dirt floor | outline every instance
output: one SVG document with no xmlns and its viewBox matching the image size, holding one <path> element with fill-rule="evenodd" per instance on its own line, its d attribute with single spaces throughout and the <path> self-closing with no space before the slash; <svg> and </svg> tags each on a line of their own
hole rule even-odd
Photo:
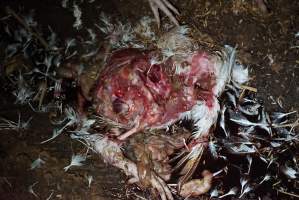
<svg viewBox="0 0 299 200">
<path fill-rule="evenodd" d="M 268 1 L 268 11 L 262 11 L 254 1 L 245 1 L 239 0 L 231 1 L 191 0 L 172 0 L 171 2 L 179 9 L 181 14 L 178 19 L 181 23 L 190 25 L 195 30 L 199 43 L 206 47 L 229 45 L 237 47 L 239 60 L 250 68 L 251 81 L 249 85 L 258 89 L 257 97 L 263 100 L 267 110 L 282 110 L 286 111 L 299 110 L 299 35 L 296 39 L 295 34 L 299 32 L 299 1 L 286 0 Z M 102 200 L 129 199 L 130 190 L 125 187 L 126 177 L 116 169 L 108 166 L 95 155 L 89 158 L 86 165 L 72 168 L 66 172 L 62 169 L 70 163 L 71 155 L 80 151 L 82 146 L 72 141 L 68 135 L 62 135 L 53 141 L 45 144 L 39 144 L 52 134 L 52 127 L 46 114 L 33 113 L 30 108 L 14 105 L 14 98 L 2 87 L 0 102 L 0 116 L 16 121 L 20 111 L 22 120 L 26 120 L 33 117 L 30 127 L 26 131 L 0 130 L 0 199 L 6 200 L 14 199 L 18 200 L 37 199 L 83 199 Z M 60 38 L 76 37 L 86 33 L 82 30 L 76 31 L 72 26 L 74 19 L 70 10 L 61 7 L 61 1 L 45 0 L 41 1 L 35 0 L 20 1 L 14 0 L 0 1 L 0 18 L 5 16 L 4 8 L 8 5 L 15 10 L 21 12 L 27 12 L 33 8 L 36 13 L 35 18 L 40 26 L 46 30 L 49 24 Z M 91 4 L 87 0 L 81 5 L 84 28 L 91 27 L 99 20 L 99 13 L 103 11 L 123 21 L 129 21 L 134 23 L 144 15 L 153 16 L 146 0 L 117 0 L 105 1 L 97 0 Z M 40 168 L 32 170 L 30 168 L 32 162 L 39 157 L 46 162 Z M 92 175 L 93 180 L 89 186 L 87 177 Z M 30 193 L 30 187 L 34 184 L 33 189 L 36 195 Z M 162 23 L 168 20 L 162 13 Z M 265 195 L 263 199 L 270 198 Z M 281 196 L 270 199 L 281 198 Z"/>
</svg>

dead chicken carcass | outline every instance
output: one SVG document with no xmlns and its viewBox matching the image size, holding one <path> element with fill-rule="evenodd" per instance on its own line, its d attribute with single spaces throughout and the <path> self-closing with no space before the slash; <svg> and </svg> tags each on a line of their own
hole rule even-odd
<svg viewBox="0 0 299 200">
<path fill-rule="evenodd" d="M 93 91 L 92 101 L 97 114 L 110 123 L 115 124 L 126 132 L 118 135 L 117 140 L 125 140 L 132 134 L 149 129 L 165 129 L 179 120 L 188 119 L 193 121 L 195 129 L 187 145 L 188 152 L 178 163 L 175 169 L 182 168 L 178 191 L 182 188 L 183 192 L 177 192 L 184 196 L 196 196 L 208 191 L 211 184 L 211 177 L 209 172 L 203 173 L 203 180 L 188 182 L 197 166 L 203 152 L 206 147 L 211 127 L 216 123 L 220 107 L 217 97 L 223 92 L 226 83 L 230 81 L 232 68 L 235 67 L 235 49 L 227 46 L 220 52 L 211 53 L 206 51 L 198 50 L 193 41 L 182 32 L 175 30 L 162 37 L 157 44 L 157 48 L 152 50 L 129 48 L 120 49 L 112 52 L 98 78 L 97 85 Z M 167 184 L 155 171 L 148 180 L 149 184 L 158 191 L 162 199 L 173 199 Z M 136 179 L 135 181 L 141 181 L 136 163 L 132 170 L 122 165 L 118 166 L 116 161 L 112 161 L 112 165 L 119 167 Z M 108 154 L 103 153 L 107 151 L 101 147 L 92 139 L 86 136 L 82 138 L 107 160 L 109 160 Z M 104 136 L 105 145 L 109 143 L 115 146 L 118 142 L 109 141 Z M 198 192 L 192 189 L 197 187 L 203 188 Z M 125 159 L 122 154 L 121 160 Z"/>
</svg>

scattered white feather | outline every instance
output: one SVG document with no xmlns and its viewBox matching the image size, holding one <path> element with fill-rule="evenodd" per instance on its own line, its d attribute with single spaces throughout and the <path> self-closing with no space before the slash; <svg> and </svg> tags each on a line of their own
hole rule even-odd
<svg viewBox="0 0 299 200">
<path fill-rule="evenodd" d="M 66 109 L 65 107 L 65 113 L 66 117 L 65 120 L 69 120 L 68 121 L 64 127 L 60 129 L 61 131 L 65 128 L 76 124 L 80 123 L 80 121 L 81 121 L 79 116 L 77 112 L 71 107 L 67 107 Z"/>
<path fill-rule="evenodd" d="M 69 0 L 62 0 L 61 5 L 63 8 L 67 8 L 67 5 Z"/>
<path fill-rule="evenodd" d="M 71 137 L 72 139 L 76 139 L 76 135 L 88 135 L 91 133 L 87 131 L 90 129 L 91 125 L 95 123 L 96 120 L 94 119 L 88 119 L 84 118 L 81 123 L 82 123 L 82 127 L 78 130 L 72 131 L 71 132 L 76 134 L 72 134 Z"/>
<path fill-rule="evenodd" d="M 47 77 L 51 77 L 50 73 L 48 72 L 50 72 L 50 68 L 53 66 L 53 62 L 54 56 L 53 54 L 47 54 L 44 59 L 43 62 L 36 62 L 37 65 L 44 65 L 46 66 L 46 70 L 45 71 L 41 71 L 37 68 L 34 69 L 34 72 L 41 74 L 45 76 L 45 78 Z"/>
<path fill-rule="evenodd" d="M 79 9 L 78 5 L 74 4 L 73 7 L 73 16 L 75 17 L 75 21 L 73 25 L 73 27 L 77 29 L 77 30 L 81 28 L 82 24 L 81 18 L 82 14 L 81 10 Z"/>
<path fill-rule="evenodd" d="M 273 123 L 281 123 L 279 124 L 283 123 L 285 121 L 282 120 L 285 118 L 289 116 L 290 115 L 295 114 L 298 112 L 296 111 L 292 111 L 287 113 L 275 112 L 271 113 L 271 116 L 270 116 L 272 120 Z M 282 121 L 283 121 L 283 122 L 280 122 Z"/>
<path fill-rule="evenodd" d="M 57 129 L 53 129 L 52 136 L 48 139 L 41 142 L 41 144 L 47 143 L 48 142 L 54 139 L 62 133 L 63 132 L 58 131 Z"/>
<path fill-rule="evenodd" d="M 28 187 L 28 192 L 35 196 L 36 198 L 40 198 L 39 197 L 35 192 L 33 189 L 33 188 L 37 183 L 38 185 L 38 181 L 34 183 Z"/>
<path fill-rule="evenodd" d="M 225 194 L 219 197 L 219 198 L 223 198 L 230 195 L 236 195 L 238 191 L 238 188 L 236 187 L 234 187 L 230 189 L 229 192 L 228 192 Z"/>
<path fill-rule="evenodd" d="M 241 193 L 239 197 L 240 198 L 242 198 L 244 194 L 248 193 L 249 192 L 253 189 L 250 185 L 248 185 L 248 184 L 244 186 L 244 189 Z"/>
<path fill-rule="evenodd" d="M 32 119 L 32 117 L 30 117 L 27 121 L 23 122 L 21 120 L 21 115 L 19 112 L 18 117 L 18 121 L 16 122 L 6 119 L 2 117 L 0 117 L 0 120 L 4 122 L 0 123 L 0 130 L 3 129 L 15 130 L 18 131 L 23 130 L 28 128 L 30 124 L 30 122 Z"/>
<path fill-rule="evenodd" d="M 57 43 L 57 35 L 49 25 L 48 28 L 51 33 L 48 37 L 47 39 L 48 41 L 49 48 L 52 50 L 56 50 L 58 49 L 56 45 Z"/>
<path fill-rule="evenodd" d="M 216 142 L 211 142 L 213 141 L 209 142 L 209 148 L 208 149 L 210 150 L 211 154 L 213 157 L 214 158 L 216 158 L 214 159 L 218 158 L 217 147 L 215 143 Z"/>
<path fill-rule="evenodd" d="M 100 20 L 101 24 L 100 25 L 96 24 L 95 25 L 98 29 L 106 35 L 107 35 L 113 31 L 114 29 L 114 25 L 112 23 L 111 19 L 106 14 L 102 12 L 100 15 Z"/>
<path fill-rule="evenodd" d="M 95 42 L 96 40 L 96 36 L 95 32 L 91 29 L 87 29 L 87 31 L 88 31 L 91 42 Z"/>
<path fill-rule="evenodd" d="M 93 180 L 93 176 L 92 175 L 89 175 L 87 176 L 88 184 L 89 189 Z"/>
<path fill-rule="evenodd" d="M 239 197 L 240 198 L 245 194 L 252 190 L 253 189 L 249 184 L 247 179 L 242 177 L 240 180 L 241 188 L 241 193 Z"/>
<path fill-rule="evenodd" d="M 71 107 L 67 107 L 66 109 L 65 107 L 65 113 L 66 117 L 65 118 L 63 121 L 67 121 L 65 125 L 62 128 L 58 129 L 54 129 L 53 132 L 52 137 L 46 140 L 41 142 L 41 144 L 43 144 L 50 141 L 54 139 L 62 133 L 66 128 L 80 123 L 81 121 L 80 117 L 76 111 Z"/>
<path fill-rule="evenodd" d="M 272 147 L 276 148 L 281 146 L 283 144 L 278 142 L 272 141 L 270 143 Z"/>
<path fill-rule="evenodd" d="M 247 174 L 249 174 L 251 170 L 252 162 L 253 161 L 252 156 L 248 155 L 247 154 L 246 158 L 248 162 L 248 169 Z"/>
<path fill-rule="evenodd" d="M 283 169 L 281 169 L 284 174 L 288 177 L 292 179 L 294 179 L 298 178 L 298 174 L 299 174 L 295 169 L 286 165 L 281 168 Z"/>
<path fill-rule="evenodd" d="M 246 184 L 247 186 L 248 180 L 246 178 L 241 177 L 240 181 L 241 187 L 241 194 L 243 191 Z"/>
<path fill-rule="evenodd" d="M 18 82 L 18 87 L 14 92 L 13 90 L 13 94 L 16 98 L 16 99 L 15 103 L 23 105 L 31 101 L 32 97 L 35 92 L 33 91 L 32 90 L 25 81 L 22 75 L 20 73 L 17 84 Z"/>
<path fill-rule="evenodd" d="M 262 181 L 259 183 L 259 185 L 266 181 L 270 180 L 271 176 L 268 174 L 266 174 Z"/>
<path fill-rule="evenodd" d="M 242 65 L 240 64 L 236 64 L 233 66 L 232 73 L 232 80 L 237 83 L 239 84 L 243 84 L 247 82 L 249 79 L 248 68 L 246 68 Z"/>
<path fill-rule="evenodd" d="M 210 198 L 217 197 L 219 196 L 219 192 L 216 188 L 214 189 L 210 192 Z"/>
<path fill-rule="evenodd" d="M 29 168 L 32 170 L 38 168 L 40 168 L 44 163 L 45 165 L 45 161 L 43 160 L 39 157 L 40 158 L 38 158 L 31 163 L 31 167 Z"/>
<path fill-rule="evenodd" d="M 70 48 L 75 46 L 76 44 L 76 39 L 72 38 L 68 38 L 67 40 L 66 38 L 65 45 L 66 43 L 65 54 L 67 54 Z"/>
<path fill-rule="evenodd" d="M 219 121 L 220 126 L 225 134 L 226 137 L 229 137 L 230 135 L 228 130 L 227 132 L 225 120 L 225 115 L 226 109 L 227 109 L 225 105 L 224 104 L 221 110 L 220 121 L 220 123 Z"/>
<path fill-rule="evenodd" d="M 73 166 L 81 166 L 83 165 L 82 161 L 83 163 L 86 159 L 86 157 L 87 156 L 78 154 L 76 155 L 72 155 L 71 161 L 69 165 L 65 167 L 64 168 L 65 171 L 68 171 L 69 168 Z"/>
<path fill-rule="evenodd" d="M 56 98 L 60 97 L 60 96 L 62 92 L 62 79 L 57 80 L 55 81 L 54 90 L 54 97 Z"/>
<path fill-rule="evenodd" d="M 231 149 L 234 153 L 241 154 L 246 153 L 244 154 L 249 153 L 253 153 L 257 152 L 257 150 L 255 146 L 254 145 L 240 144 L 239 146 L 235 146 L 231 147 Z"/>
<path fill-rule="evenodd" d="M 113 49 L 114 48 L 129 47 L 135 39 L 136 38 L 133 30 L 130 24 L 124 24 L 119 21 L 113 24 L 111 19 L 106 14 L 102 13 L 100 15 L 100 24 L 95 24 L 95 25 L 101 32 L 105 34 L 109 41 Z"/>
<path fill-rule="evenodd" d="M 225 172 L 226 168 L 226 167 L 218 171 L 213 173 L 213 177 L 217 176 L 223 172 Z"/>
<path fill-rule="evenodd" d="M 264 114 L 262 114 L 261 119 L 260 117 L 259 122 L 253 122 L 249 121 L 246 117 L 239 113 L 232 113 L 231 111 L 231 116 L 230 120 L 242 126 L 249 127 L 253 126 L 254 127 L 259 127 L 265 130 L 270 134 L 271 134 L 271 131 L 269 123 L 267 122 Z"/>
<path fill-rule="evenodd" d="M 254 104 L 252 105 L 244 106 L 238 105 L 238 110 L 245 114 L 249 116 L 254 116 L 258 115 L 259 109 L 262 106 L 259 104 Z"/>
</svg>

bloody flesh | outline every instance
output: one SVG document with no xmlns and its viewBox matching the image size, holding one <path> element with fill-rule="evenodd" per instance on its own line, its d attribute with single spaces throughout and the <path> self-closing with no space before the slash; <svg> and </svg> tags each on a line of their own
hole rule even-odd
<svg viewBox="0 0 299 200">
<path fill-rule="evenodd" d="M 151 128 L 164 127 L 177 121 L 183 112 L 190 111 L 195 104 L 199 101 L 204 101 L 208 107 L 213 107 L 213 88 L 216 84 L 215 71 L 215 59 L 206 52 L 196 52 L 181 59 L 179 64 L 172 56 L 161 63 L 150 64 L 157 58 L 158 53 L 154 51 L 144 51 L 136 49 L 123 49 L 113 53 L 106 65 L 104 70 L 101 74 L 95 93 L 96 112 L 120 124 L 129 129 L 137 125 L 140 129 L 147 128 Z"/>
</svg>

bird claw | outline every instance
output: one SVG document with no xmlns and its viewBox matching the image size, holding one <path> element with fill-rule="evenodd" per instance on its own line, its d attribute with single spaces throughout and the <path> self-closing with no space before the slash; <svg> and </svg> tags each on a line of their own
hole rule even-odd
<svg viewBox="0 0 299 200">
<path fill-rule="evenodd" d="M 158 25 L 159 28 L 160 26 L 160 20 L 159 13 L 159 9 L 166 15 L 167 15 L 172 22 L 177 26 L 179 26 L 179 23 L 173 14 L 174 13 L 177 15 L 179 15 L 179 13 L 177 9 L 167 0 L 148 0 L 151 8 L 153 12 L 153 13 Z"/>
<path fill-rule="evenodd" d="M 152 187 L 157 190 L 161 198 L 161 200 L 174 200 L 173 196 L 169 188 L 162 178 L 161 178 L 157 175 L 154 173 L 153 173 L 150 180 L 151 184 Z"/>
</svg>

